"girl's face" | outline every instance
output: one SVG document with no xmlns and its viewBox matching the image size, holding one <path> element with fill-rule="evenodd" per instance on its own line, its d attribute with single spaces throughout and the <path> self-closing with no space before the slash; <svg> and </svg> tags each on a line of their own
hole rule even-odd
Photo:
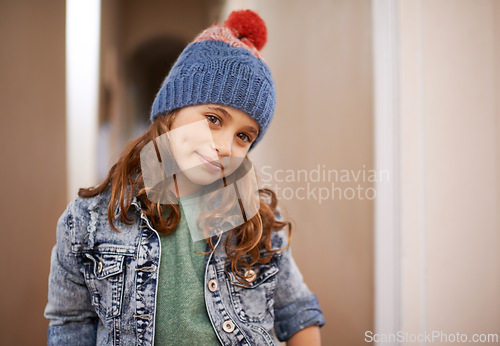
<svg viewBox="0 0 500 346">
<path fill-rule="evenodd" d="M 251 145 L 258 135 L 259 127 L 256 121 L 243 111 L 227 106 L 212 104 L 185 107 L 177 111 L 169 133 L 175 159 L 182 174 L 187 180 L 178 179 L 179 190 L 190 190 L 187 186 L 182 189 L 182 184 L 191 185 L 207 185 L 223 177 L 228 176 L 236 170 L 249 151 Z"/>
</svg>

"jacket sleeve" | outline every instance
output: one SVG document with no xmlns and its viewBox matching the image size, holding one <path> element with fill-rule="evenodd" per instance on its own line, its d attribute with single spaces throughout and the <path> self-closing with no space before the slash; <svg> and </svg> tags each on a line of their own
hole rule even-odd
<svg viewBox="0 0 500 346">
<path fill-rule="evenodd" d="M 49 321 L 49 327 L 47 332 L 48 340 L 48 345 L 96 345 L 97 315 L 92 305 L 89 292 L 84 280 L 83 274 L 80 270 L 81 266 L 81 261 L 78 254 L 72 252 L 71 246 L 72 242 L 73 227 L 78 225 L 72 212 L 73 201 L 59 219 L 57 226 L 57 243 L 52 250 L 49 283 L 48 303 L 44 315 Z"/>
<path fill-rule="evenodd" d="M 307 327 L 314 325 L 322 326 L 326 323 L 318 302 L 316 295 L 312 293 L 304 282 L 303 277 L 292 256 L 291 248 L 287 248 L 280 256 L 279 269 L 274 297 L 275 301 L 275 323 L 274 327 L 277 338 L 281 341 L 285 341 L 289 339 L 297 332 Z M 286 239 L 285 233 L 282 229 L 282 236 Z"/>
</svg>

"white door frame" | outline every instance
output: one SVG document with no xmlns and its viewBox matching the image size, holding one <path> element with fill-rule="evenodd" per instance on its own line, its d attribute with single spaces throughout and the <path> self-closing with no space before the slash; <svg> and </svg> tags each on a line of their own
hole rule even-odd
<svg viewBox="0 0 500 346">
<path fill-rule="evenodd" d="M 400 117 L 399 96 L 399 33 L 398 0 L 372 0 L 373 57 L 374 77 L 374 92 L 375 168 L 377 172 L 384 170 L 390 171 L 390 181 L 376 181 L 377 198 L 375 200 L 375 234 L 374 238 L 375 274 L 374 292 L 375 314 L 375 334 L 394 334 L 401 329 L 401 284 L 400 197 L 400 157 L 399 153 L 400 141 L 399 121 Z M 384 342 L 383 345 L 399 345 L 398 342 Z"/>
</svg>

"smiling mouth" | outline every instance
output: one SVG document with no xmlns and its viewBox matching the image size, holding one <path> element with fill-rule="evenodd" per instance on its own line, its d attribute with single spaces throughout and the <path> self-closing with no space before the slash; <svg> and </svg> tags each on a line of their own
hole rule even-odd
<svg viewBox="0 0 500 346">
<path fill-rule="evenodd" d="M 205 164 L 205 166 L 212 170 L 216 170 L 218 171 L 222 169 L 222 166 L 220 162 L 219 161 L 215 161 L 197 152 L 195 152 L 203 163 Z"/>
</svg>

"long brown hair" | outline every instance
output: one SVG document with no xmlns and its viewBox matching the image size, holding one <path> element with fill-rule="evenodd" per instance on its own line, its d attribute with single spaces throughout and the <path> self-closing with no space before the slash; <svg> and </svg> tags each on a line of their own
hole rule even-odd
<svg viewBox="0 0 500 346">
<path fill-rule="evenodd" d="M 151 202 L 147 197 L 142 174 L 140 154 L 142 149 L 149 143 L 166 132 L 170 129 L 176 112 L 157 117 L 144 134 L 132 141 L 125 149 L 117 162 L 113 165 L 104 181 L 95 187 L 81 188 L 77 195 L 86 198 L 95 196 L 109 189 L 111 190 L 111 198 L 109 203 L 107 216 L 111 227 L 118 232 L 114 224 L 115 210 L 120 207 L 119 220 L 126 224 L 132 224 L 134 220 L 127 217 L 134 195 L 141 201 L 143 212 L 152 223 L 153 228 L 163 234 L 169 234 L 175 231 L 181 217 L 179 204 L 163 204 Z M 272 232 L 287 226 L 289 236 L 291 232 L 291 222 L 276 220 L 275 215 L 277 200 L 275 193 L 269 189 L 259 189 L 260 201 L 260 207 L 257 214 L 229 232 L 225 242 L 225 246 L 231 270 L 238 281 L 243 284 L 247 284 L 247 279 L 242 272 L 258 263 L 263 264 L 268 263 L 274 255 L 286 249 L 288 246 L 272 250 L 271 237 Z M 215 250 L 211 238 L 206 238 L 212 250 L 210 252 Z M 168 217 L 162 217 L 166 211 L 170 213 Z"/>
</svg>

